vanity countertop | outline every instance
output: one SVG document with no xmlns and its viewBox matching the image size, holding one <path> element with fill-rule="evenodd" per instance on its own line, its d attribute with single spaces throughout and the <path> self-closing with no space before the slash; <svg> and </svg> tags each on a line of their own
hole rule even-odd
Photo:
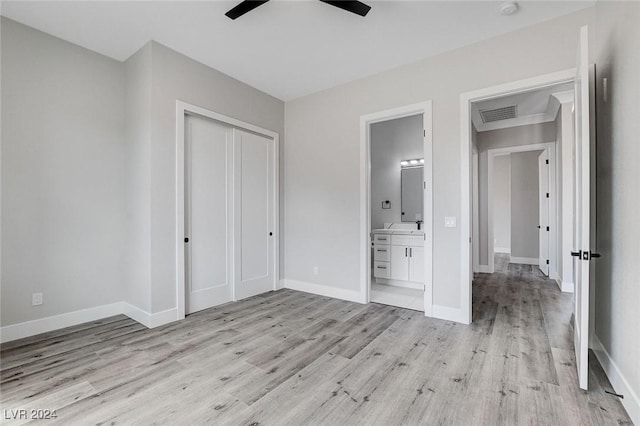
<svg viewBox="0 0 640 426">
<path fill-rule="evenodd" d="M 376 234 L 397 235 L 424 235 L 424 231 L 422 230 L 410 229 L 376 229 L 371 231 L 372 234 Z"/>
</svg>

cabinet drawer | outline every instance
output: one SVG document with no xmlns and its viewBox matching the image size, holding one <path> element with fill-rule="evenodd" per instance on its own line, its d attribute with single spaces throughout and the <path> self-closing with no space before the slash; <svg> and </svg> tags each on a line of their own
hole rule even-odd
<svg viewBox="0 0 640 426">
<path fill-rule="evenodd" d="M 373 249 L 374 251 L 374 260 L 377 261 L 382 261 L 386 262 L 390 261 L 390 246 L 386 245 L 374 245 Z"/>
<path fill-rule="evenodd" d="M 391 240 L 391 235 L 389 234 L 373 234 L 373 240 L 374 244 L 390 244 Z"/>
<path fill-rule="evenodd" d="M 376 261 L 375 263 L 374 261 L 374 277 L 385 278 L 389 278 L 390 276 L 390 263 L 388 262 L 380 262 Z"/>
<path fill-rule="evenodd" d="M 421 235 L 391 235 L 391 244 L 395 245 L 412 246 L 424 246 L 424 237 Z"/>
</svg>

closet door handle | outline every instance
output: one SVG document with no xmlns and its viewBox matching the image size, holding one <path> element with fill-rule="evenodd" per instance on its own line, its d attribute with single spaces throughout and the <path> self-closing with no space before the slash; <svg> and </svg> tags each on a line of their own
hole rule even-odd
<svg viewBox="0 0 640 426">
<path fill-rule="evenodd" d="M 409 248 L 409 257 L 412 257 L 412 248 Z"/>
<path fill-rule="evenodd" d="M 405 257 L 408 257 L 408 253 L 407 255 L 408 251 L 408 248 L 405 248 Z"/>
<path fill-rule="evenodd" d="M 378 252 L 385 252 L 388 250 L 384 249 L 377 249 Z"/>
</svg>

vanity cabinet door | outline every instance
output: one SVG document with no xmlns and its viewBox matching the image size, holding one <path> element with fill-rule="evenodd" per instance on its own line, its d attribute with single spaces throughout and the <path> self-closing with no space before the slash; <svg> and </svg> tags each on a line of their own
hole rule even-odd
<svg viewBox="0 0 640 426">
<path fill-rule="evenodd" d="M 409 268 L 409 281 L 422 283 L 424 280 L 424 247 L 410 247 Z"/>
<path fill-rule="evenodd" d="M 396 280 L 401 280 L 405 281 L 409 279 L 409 267 L 408 246 L 391 246 L 391 271 L 390 278 Z"/>
</svg>

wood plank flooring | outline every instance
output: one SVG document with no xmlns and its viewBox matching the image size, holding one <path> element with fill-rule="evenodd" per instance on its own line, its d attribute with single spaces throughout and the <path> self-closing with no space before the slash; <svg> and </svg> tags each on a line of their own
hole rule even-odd
<svg viewBox="0 0 640 426">
<path fill-rule="evenodd" d="M 457 425 L 537 424 L 552 425 L 632 424 L 617 398 L 604 391 L 613 391 L 600 366 L 592 356 L 590 368 L 592 390 L 585 392 L 578 388 L 572 344 L 572 298 L 530 266 L 508 264 L 502 256 L 497 258 L 497 273 L 476 275 L 473 293 L 474 324 L 468 326 L 424 317 L 420 312 L 375 304 L 363 305 L 284 289 L 194 314 L 183 321 L 149 330 L 122 315 L 1 345 L 1 400 L 4 424 L 24 424 L 30 420 L 6 420 L 5 410 L 28 408 L 56 410 L 57 419 L 32 421 L 32 423 L 70 425 L 224 424 L 233 425 L 411 425 L 434 424 Z"/>
</svg>

